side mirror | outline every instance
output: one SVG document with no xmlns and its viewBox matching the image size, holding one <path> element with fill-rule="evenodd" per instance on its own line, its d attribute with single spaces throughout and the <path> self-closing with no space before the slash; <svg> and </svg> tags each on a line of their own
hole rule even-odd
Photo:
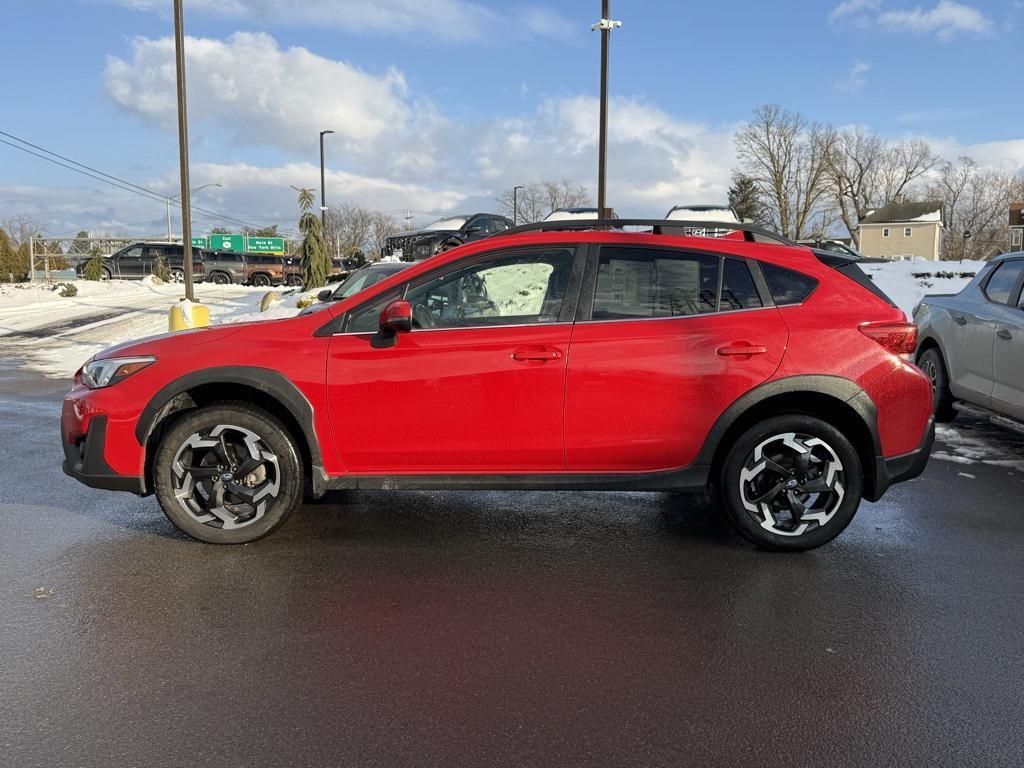
<svg viewBox="0 0 1024 768">
<path fill-rule="evenodd" d="M 325 302 L 330 301 L 334 293 L 333 289 L 327 289 L 320 291 L 317 295 L 317 300 L 320 302 Z"/>
<path fill-rule="evenodd" d="M 396 300 L 389 303 L 381 313 L 379 321 L 379 329 L 382 334 L 393 334 L 409 332 L 412 330 L 412 305 L 406 300 Z"/>
<path fill-rule="evenodd" d="M 484 227 L 477 225 L 469 226 L 465 231 L 467 235 L 475 235 L 484 232 Z"/>
</svg>

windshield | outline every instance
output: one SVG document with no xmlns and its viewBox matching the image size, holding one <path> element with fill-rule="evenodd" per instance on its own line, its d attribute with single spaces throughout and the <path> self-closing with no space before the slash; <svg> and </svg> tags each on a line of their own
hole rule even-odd
<svg viewBox="0 0 1024 768">
<path fill-rule="evenodd" d="M 336 301 L 347 298 L 375 284 L 399 270 L 363 268 L 353 273 L 339 285 L 332 296 L 332 300 Z"/>
<path fill-rule="evenodd" d="M 464 226 L 469 217 L 462 216 L 454 216 L 440 219 L 424 227 L 424 230 L 459 230 Z"/>
</svg>

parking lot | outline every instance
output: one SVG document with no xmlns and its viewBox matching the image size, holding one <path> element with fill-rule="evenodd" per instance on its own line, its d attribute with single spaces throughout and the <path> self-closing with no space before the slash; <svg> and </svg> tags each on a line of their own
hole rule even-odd
<svg viewBox="0 0 1024 768">
<path fill-rule="evenodd" d="M 765 554 L 732 535 L 701 500 L 668 494 L 540 493 L 347 493 L 301 509 L 277 535 L 245 547 L 213 547 L 186 540 L 166 521 L 154 500 L 90 490 L 61 475 L 57 409 L 66 384 L 16 370 L 5 360 L 0 408 L 5 438 L 0 445 L 0 691 L 0 751 L 10 766 L 209 765 L 589 765 L 1018 766 L 1024 746 L 1019 714 L 1022 703 L 1024 540 L 1024 451 L 1017 436 L 971 421 L 942 432 L 927 473 L 863 509 L 838 541 L 803 555 Z"/>
</svg>

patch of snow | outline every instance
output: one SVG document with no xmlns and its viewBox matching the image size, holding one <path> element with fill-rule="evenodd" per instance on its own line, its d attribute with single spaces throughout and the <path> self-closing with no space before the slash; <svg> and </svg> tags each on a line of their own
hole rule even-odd
<svg viewBox="0 0 1024 768">
<path fill-rule="evenodd" d="M 710 208 L 702 206 L 698 208 L 674 207 L 665 217 L 670 220 L 683 220 L 688 221 L 740 223 L 733 210 L 726 206 L 719 208 Z"/>
<path fill-rule="evenodd" d="M 970 281 L 972 277 L 935 277 L 935 273 L 944 272 L 976 274 L 987 262 L 966 260 L 960 261 L 932 261 L 918 258 L 909 260 L 860 264 L 862 270 L 870 276 L 878 286 L 911 318 L 914 308 L 926 294 L 954 294 L 963 289 Z M 913 273 L 928 273 L 928 277 L 915 277 Z"/>
<path fill-rule="evenodd" d="M 937 210 L 926 213 L 914 218 L 907 219 L 908 222 L 942 222 L 941 210 L 937 209 Z"/>
</svg>

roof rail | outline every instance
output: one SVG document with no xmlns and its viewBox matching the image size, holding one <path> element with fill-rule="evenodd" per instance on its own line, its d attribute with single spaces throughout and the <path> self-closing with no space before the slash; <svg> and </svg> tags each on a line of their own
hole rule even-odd
<svg viewBox="0 0 1024 768">
<path fill-rule="evenodd" d="M 768 240 L 784 245 L 793 246 L 797 244 L 776 232 L 745 223 L 729 222 L 650 219 L 572 219 L 528 224 L 508 229 L 491 236 L 492 238 L 543 231 L 564 231 L 602 229 L 616 229 L 627 226 L 651 227 L 654 234 L 685 235 L 685 229 L 743 231 L 748 242 L 758 242 Z"/>
</svg>

